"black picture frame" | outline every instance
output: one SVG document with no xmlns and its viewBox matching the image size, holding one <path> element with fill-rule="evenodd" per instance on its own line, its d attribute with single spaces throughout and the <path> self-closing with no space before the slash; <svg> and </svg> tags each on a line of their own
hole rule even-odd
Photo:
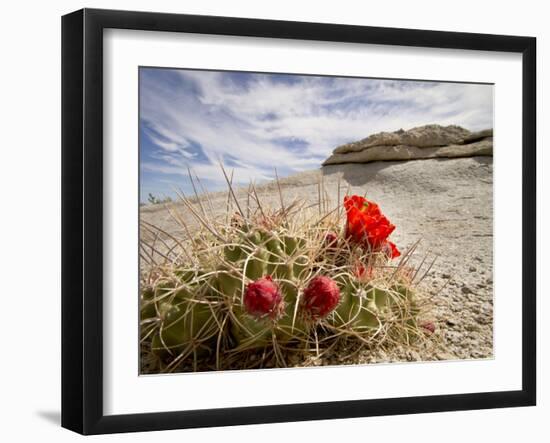
<svg viewBox="0 0 550 443">
<path fill-rule="evenodd" d="M 536 38 L 526 37 L 431 31 L 207 16 L 83 9 L 64 16 L 62 20 L 62 426 L 83 434 L 94 434 L 343 418 L 536 405 Z M 298 404 L 116 415 L 103 415 L 103 301 L 102 297 L 103 237 L 103 143 L 103 30 L 108 28 L 326 41 L 437 48 L 446 48 L 517 53 L 522 55 L 523 76 L 522 119 L 522 222 L 522 390 L 476 393 Z"/>
</svg>

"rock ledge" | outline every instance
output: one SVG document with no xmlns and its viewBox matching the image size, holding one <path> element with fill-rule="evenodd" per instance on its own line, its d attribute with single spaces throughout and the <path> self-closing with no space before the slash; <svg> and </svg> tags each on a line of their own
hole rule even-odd
<svg viewBox="0 0 550 443">
<path fill-rule="evenodd" d="M 471 132 L 464 128 L 455 125 L 443 126 L 434 124 L 411 128 L 406 131 L 402 129 L 394 132 L 382 132 L 374 134 L 362 140 L 337 147 L 323 165 L 349 163 L 367 163 L 375 161 L 391 161 L 436 158 L 452 158 L 478 156 L 493 156 L 493 129 L 488 129 L 475 132 Z"/>
</svg>

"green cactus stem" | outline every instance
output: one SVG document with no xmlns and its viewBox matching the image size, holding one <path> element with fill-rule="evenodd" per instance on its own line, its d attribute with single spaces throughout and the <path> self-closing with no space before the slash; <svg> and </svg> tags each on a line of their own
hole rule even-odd
<svg viewBox="0 0 550 443">
<path fill-rule="evenodd" d="M 334 326 L 341 328 L 359 330 L 378 328 L 380 324 L 378 313 L 379 311 L 374 299 L 373 294 L 360 289 L 358 290 L 352 287 L 347 287 L 341 294 L 341 300 L 330 319 L 330 323 Z"/>
<path fill-rule="evenodd" d="M 271 343 L 274 324 L 273 320 L 267 318 L 259 319 L 253 317 L 246 312 L 242 306 L 235 306 L 232 313 L 231 333 L 238 345 L 238 349 L 250 349 L 263 347 Z"/>
<path fill-rule="evenodd" d="M 161 355 L 178 353 L 187 348 L 195 351 L 200 348 L 207 349 L 207 347 L 201 345 L 216 338 L 219 324 L 216 320 L 216 307 L 206 300 L 201 299 L 189 288 L 170 289 L 164 288 L 157 288 L 158 295 L 155 310 L 155 316 L 158 323 L 158 328 L 152 339 L 151 348 L 153 352 Z"/>
</svg>

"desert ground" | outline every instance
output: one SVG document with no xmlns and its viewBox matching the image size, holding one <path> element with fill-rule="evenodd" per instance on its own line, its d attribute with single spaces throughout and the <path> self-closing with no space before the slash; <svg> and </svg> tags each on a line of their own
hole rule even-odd
<svg viewBox="0 0 550 443">
<path fill-rule="evenodd" d="M 473 156 L 464 158 L 438 158 L 403 161 L 376 161 L 369 163 L 350 163 L 326 165 L 318 170 L 304 172 L 256 187 L 262 202 L 276 206 L 280 204 L 279 186 L 287 205 L 294 199 L 303 199 L 314 204 L 318 201 L 319 182 L 322 181 L 331 201 L 336 204 L 340 187 L 340 199 L 348 188 L 351 193 L 364 195 L 378 203 L 396 228 L 391 238 L 403 252 L 420 240 L 412 261 L 419 265 L 425 258 L 424 269 L 436 258 L 435 262 L 420 287 L 432 296 L 434 305 L 431 315 L 437 328 L 431 339 L 424 344 L 415 348 L 397 346 L 389 352 L 378 350 L 366 350 L 354 356 L 353 363 L 493 358 L 493 203 L 493 156 Z M 141 207 L 141 219 L 176 237 L 185 237 L 183 229 L 173 218 L 172 213 L 178 212 L 189 225 L 193 227 L 193 218 L 181 203 L 146 205 Z M 222 214 L 226 212 L 227 192 L 210 193 L 211 205 Z M 345 363 L 336 355 L 315 363 L 320 365 Z M 237 199 L 245 202 L 247 188 L 236 188 Z M 141 229 L 142 240 L 151 241 L 151 234 Z M 143 260 L 142 271 L 147 266 Z"/>
</svg>

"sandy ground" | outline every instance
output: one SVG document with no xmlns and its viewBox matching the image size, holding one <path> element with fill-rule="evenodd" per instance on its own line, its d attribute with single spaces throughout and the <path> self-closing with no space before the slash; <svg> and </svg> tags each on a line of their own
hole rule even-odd
<svg viewBox="0 0 550 443">
<path fill-rule="evenodd" d="M 374 362 L 493 358 L 493 204 L 492 157 L 473 157 L 471 158 L 422 160 L 399 162 L 382 162 L 325 166 L 321 170 L 304 172 L 280 181 L 285 201 L 290 202 L 294 197 L 314 202 L 318 201 L 318 183 L 321 176 L 331 199 L 336 203 L 339 180 L 343 193 L 348 184 L 354 194 L 366 194 L 368 198 L 379 203 L 383 211 L 397 227 L 391 238 L 403 251 L 421 239 L 413 261 L 419 263 L 428 254 L 428 262 L 437 254 L 437 260 L 423 283 L 424 291 L 435 295 L 433 315 L 437 328 L 431 343 L 416 350 L 397 348 L 390 353 L 366 351 L 357 357 L 357 363 Z M 185 236 L 182 230 L 163 205 L 142 206 L 141 216 L 143 220 L 156 225 L 175 236 Z M 278 207 L 280 197 L 275 183 L 257 187 L 261 200 Z M 214 206 L 225 212 L 227 193 L 212 194 Z M 188 222 L 192 220 L 183 207 L 177 204 L 178 210 Z M 319 364 L 333 364 L 338 362 L 326 361 Z M 143 239 L 148 235 L 142 232 Z"/>
</svg>

